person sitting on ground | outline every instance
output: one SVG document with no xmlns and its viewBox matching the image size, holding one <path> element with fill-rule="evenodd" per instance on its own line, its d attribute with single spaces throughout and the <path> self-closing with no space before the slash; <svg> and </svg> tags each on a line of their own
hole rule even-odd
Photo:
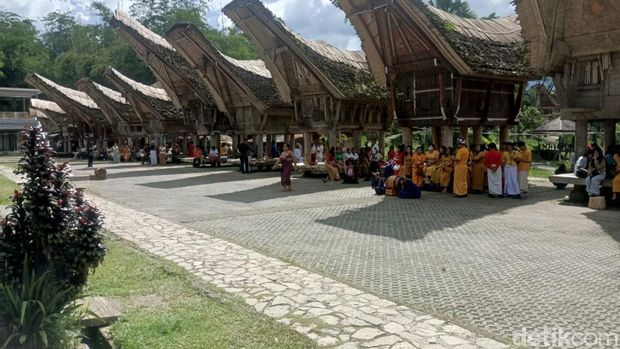
<svg viewBox="0 0 620 349">
<path fill-rule="evenodd" d="M 405 146 L 401 144 L 397 149 L 396 153 L 393 157 L 393 163 L 394 163 L 393 167 L 394 175 L 400 176 L 401 167 L 404 165 L 405 155 Z"/>
<path fill-rule="evenodd" d="M 590 197 L 600 196 L 600 188 L 601 182 L 605 180 L 606 176 L 606 170 L 607 166 L 601 148 L 593 146 L 593 153 L 591 158 L 588 163 L 588 176 L 586 179 L 586 190 Z"/>
<path fill-rule="evenodd" d="M 347 161 L 345 165 L 345 167 L 343 179 L 343 184 L 357 184 L 360 182 L 358 182 L 356 174 L 355 169 L 352 162 L 351 161 Z"/>
<path fill-rule="evenodd" d="M 385 195 L 386 188 L 385 183 L 385 181 L 383 177 L 381 177 L 380 172 L 375 172 L 374 171 L 373 176 L 371 183 L 371 187 L 375 192 L 376 195 Z"/>
<path fill-rule="evenodd" d="M 402 188 L 398 194 L 398 197 L 402 199 L 420 199 L 421 195 L 421 191 L 419 187 L 412 181 L 403 179 L 402 181 L 401 188 Z"/>
<path fill-rule="evenodd" d="M 394 160 L 395 154 L 396 156 L 396 150 L 395 152 L 394 146 L 390 146 L 389 149 L 387 156 L 388 156 L 387 159 L 389 161 Z"/>
<path fill-rule="evenodd" d="M 212 146 L 209 152 L 209 163 L 210 163 L 212 167 L 216 167 L 218 165 L 219 161 L 219 153 L 216 147 L 214 146 Z"/>
<path fill-rule="evenodd" d="M 193 167 L 198 168 L 202 166 L 204 162 L 204 159 L 202 149 L 201 147 L 198 147 L 194 149 L 193 154 L 194 154 Z"/>
<path fill-rule="evenodd" d="M 414 184 L 419 187 L 422 187 L 424 183 L 425 171 L 425 163 L 426 157 L 424 154 L 422 147 L 417 147 L 415 153 L 411 156 L 412 166 L 412 179 Z"/>
<path fill-rule="evenodd" d="M 329 151 L 327 155 L 325 166 L 328 173 L 328 178 L 324 178 L 324 183 L 328 179 L 334 181 L 340 181 L 340 175 L 338 169 L 336 165 L 335 149 L 333 146 Z"/>
</svg>

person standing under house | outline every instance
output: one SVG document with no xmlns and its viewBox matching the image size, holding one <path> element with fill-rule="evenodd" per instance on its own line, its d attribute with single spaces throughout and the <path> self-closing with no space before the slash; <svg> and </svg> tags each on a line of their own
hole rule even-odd
<svg viewBox="0 0 620 349">
<path fill-rule="evenodd" d="M 452 157 L 451 151 L 446 147 L 442 145 L 440 153 L 441 153 L 440 160 L 440 170 L 439 183 L 443 193 L 447 193 L 450 182 L 454 168 L 454 163 Z"/>
<path fill-rule="evenodd" d="M 410 179 L 412 178 L 413 162 L 413 151 L 412 146 L 407 146 L 405 150 L 404 158 L 404 162 L 400 170 L 400 175 L 406 178 Z"/>
<path fill-rule="evenodd" d="M 483 193 L 484 189 L 484 177 L 486 168 L 485 165 L 485 153 L 482 149 L 481 145 L 475 145 L 471 159 L 472 163 L 472 193 L 477 194 Z"/>
<path fill-rule="evenodd" d="M 88 143 L 87 150 L 87 155 L 88 163 L 87 167 L 90 168 L 92 168 L 95 155 L 95 151 L 94 146 L 92 143 Z"/>
<path fill-rule="evenodd" d="M 119 163 L 120 161 L 120 153 L 118 145 L 115 143 L 114 143 L 111 149 L 112 158 L 112 162 L 115 163 Z"/>
<path fill-rule="evenodd" d="M 297 143 L 294 150 L 295 162 L 298 163 L 303 163 L 304 161 L 302 153 L 302 147 L 300 143 Z"/>
<path fill-rule="evenodd" d="M 502 175 L 503 173 L 501 165 L 502 165 L 502 153 L 499 152 L 495 143 L 489 143 L 488 150 L 485 154 L 484 163 L 487 170 L 489 197 L 497 198 L 502 196 Z"/>
<path fill-rule="evenodd" d="M 281 179 L 282 191 L 292 191 L 291 178 L 293 167 L 295 163 L 294 154 L 290 149 L 289 145 L 286 142 L 283 146 L 283 150 L 274 166 L 274 170 L 278 165 L 281 165 Z"/>
<path fill-rule="evenodd" d="M 159 149 L 158 158 L 159 165 L 162 166 L 166 165 L 167 161 L 167 148 L 165 144 L 162 144 Z"/>
<path fill-rule="evenodd" d="M 503 168 L 504 180 L 504 195 L 514 198 L 521 198 L 521 191 L 519 186 L 518 177 L 517 163 L 518 153 L 513 147 L 513 143 L 505 143 L 505 149 L 502 155 Z"/>
<path fill-rule="evenodd" d="M 463 139 L 459 139 L 457 151 L 455 156 L 454 177 L 453 192 L 455 196 L 460 198 L 468 196 L 468 171 L 469 151 L 466 145 L 466 141 Z"/>
<path fill-rule="evenodd" d="M 426 157 L 424 154 L 422 147 L 417 147 L 415 153 L 411 156 L 412 166 L 412 180 L 415 185 L 420 188 L 424 185 L 425 172 L 425 163 Z"/>
<path fill-rule="evenodd" d="M 528 149 L 524 141 L 519 141 L 517 144 L 518 147 L 517 152 L 518 157 L 517 158 L 518 180 L 521 194 L 527 194 L 529 187 L 529 183 L 528 179 L 531 166 L 532 162 L 532 152 Z"/>
<path fill-rule="evenodd" d="M 249 154 L 249 146 L 245 140 L 239 144 L 237 148 L 238 153 L 239 151 L 240 161 L 240 171 L 245 174 L 250 173 Z"/>
<path fill-rule="evenodd" d="M 319 137 L 318 145 L 317 143 L 316 150 L 316 162 L 323 162 L 324 160 L 324 147 L 322 142 Z"/>
<path fill-rule="evenodd" d="M 426 165 L 425 170 L 425 182 L 432 185 L 432 178 L 438 167 L 439 157 L 439 152 L 435 148 L 433 144 L 428 145 L 428 150 L 425 154 L 425 161 Z"/>
</svg>

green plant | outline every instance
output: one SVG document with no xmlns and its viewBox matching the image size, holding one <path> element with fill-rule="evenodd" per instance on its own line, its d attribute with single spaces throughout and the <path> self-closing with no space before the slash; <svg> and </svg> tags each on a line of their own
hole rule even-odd
<svg viewBox="0 0 620 349">
<path fill-rule="evenodd" d="M 22 142 L 24 154 L 18 165 L 16 173 L 24 176 L 26 180 L 21 186 L 21 191 L 16 191 L 12 199 L 13 205 L 10 212 L 1 224 L 0 241 L 0 282 L 19 284 L 24 267 L 24 259 L 39 276 L 48 271 L 52 272 L 54 278 L 71 289 L 66 295 L 69 299 L 78 294 L 86 282 L 89 270 L 93 269 L 99 265 L 106 252 L 100 231 L 102 220 L 99 210 L 85 200 L 82 191 L 74 189 L 68 179 L 72 171 L 67 164 L 57 164 L 48 145 L 44 134 L 40 128 L 33 128 L 24 132 Z"/>
<path fill-rule="evenodd" d="M 66 304 L 72 289 L 64 284 L 56 283 L 50 271 L 45 272 L 39 276 L 34 270 L 29 271 L 27 258 L 24 262 L 25 267 L 19 283 L 0 283 L 0 329 L 0 342 L 2 349 L 9 348 L 30 349 L 71 347 L 77 340 L 77 331 L 68 331 L 72 329 L 77 329 L 79 322 L 76 317 L 79 306 Z"/>
</svg>

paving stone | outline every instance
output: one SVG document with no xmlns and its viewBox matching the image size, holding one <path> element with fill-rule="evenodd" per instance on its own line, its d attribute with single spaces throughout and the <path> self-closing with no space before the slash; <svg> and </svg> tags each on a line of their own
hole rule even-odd
<svg viewBox="0 0 620 349">
<path fill-rule="evenodd" d="M 107 183 L 85 182 L 86 171 L 80 163 L 75 174 L 76 185 L 103 196 L 94 200 L 106 215 L 106 228 L 150 252 L 184 266 L 196 275 L 245 299 L 251 298 L 259 301 L 253 306 L 261 312 L 280 295 L 296 303 L 291 309 L 297 310 L 312 297 L 327 297 L 323 306 L 344 321 L 360 313 L 380 319 L 364 325 L 377 328 L 394 321 L 407 329 L 398 335 L 405 339 L 420 337 L 440 342 L 439 336 L 447 335 L 474 340 L 477 348 L 505 348 L 503 344 L 476 336 L 465 330 L 399 304 L 427 307 L 502 338 L 510 341 L 513 332 L 524 327 L 535 329 L 540 324 L 558 324 L 568 332 L 615 332 L 619 319 L 620 298 L 609 297 L 608 290 L 620 289 L 620 280 L 611 277 L 620 269 L 616 240 L 618 219 L 614 210 L 593 212 L 586 207 L 558 205 L 556 201 L 566 194 L 548 185 L 535 185 L 525 200 L 491 200 L 482 196 L 473 196 L 465 200 L 455 200 L 443 194 L 425 192 L 423 200 L 401 200 L 372 196 L 367 186 L 320 186 L 315 179 L 294 179 L 294 193 L 277 192 L 278 174 L 241 175 L 234 172 L 176 167 L 150 168 L 124 164 L 120 167 L 109 166 Z M 347 285 L 241 247 L 236 243 L 347 282 Z M 296 225 L 280 219 L 283 213 L 295 216 Z M 337 305 L 346 305 L 351 311 L 333 312 Z M 581 275 L 579 284 L 564 275 Z M 413 327 L 428 320 L 435 325 Z M 299 291 L 302 298 L 293 298 L 293 291 Z M 316 319 L 325 314 L 303 315 Z M 554 304 L 572 304 L 560 309 Z M 192 210 L 187 210 L 187 202 L 192 202 Z"/>
<path fill-rule="evenodd" d="M 395 322 L 391 322 L 387 324 L 386 324 L 383 326 L 383 330 L 389 333 L 397 334 L 405 331 L 405 327 Z"/>
<path fill-rule="evenodd" d="M 265 314 L 271 317 L 275 317 L 277 318 L 282 317 L 289 313 L 289 306 L 279 305 L 278 306 L 274 306 L 266 308 L 264 311 Z"/>
<path fill-rule="evenodd" d="M 468 341 L 458 337 L 447 335 L 442 335 L 444 336 L 440 336 L 441 341 L 448 346 L 455 346 L 469 343 Z"/>
<path fill-rule="evenodd" d="M 377 338 L 370 342 L 366 343 L 362 343 L 363 348 L 364 347 L 373 347 L 390 346 L 395 344 L 401 341 L 401 338 L 397 336 L 393 335 L 386 335 L 388 336 L 384 336 Z"/>
<path fill-rule="evenodd" d="M 405 342 L 399 342 L 390 347 L 390 349 L 415 349 L 417 348 L 413 345 L 409 343 Z"/>
<path fill-rule="evenodd" d="M 331 346 L 335 345 L 338 341 L 336 338 L 330 337 L 322 337 L 317 340 L 317 344 L 320 346 Z"/>
<path fill-rule="evenodd" d="M 336 325 L 339 323 L 339 319 L 337 317 L 329 315 L 325 315 L 327 316 L 320 316 L 319 319 L 329 325 Z"/>
<path fill-rule="evenodd" d="M 358 330 L 351 336 L 353 339 L 364 340 L 369 340 L 374 338 L 380 335 L 384 334 L 384 332 L 378 329 L 370 327 L 366 327 Z"/>
</svg>

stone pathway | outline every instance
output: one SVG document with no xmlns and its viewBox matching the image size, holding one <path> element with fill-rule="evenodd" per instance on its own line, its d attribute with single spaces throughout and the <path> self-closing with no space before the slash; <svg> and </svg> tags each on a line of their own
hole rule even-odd
<svg viewBox="0 0 620 349">
<path fill-rule="evenodd" d="M 106 228 L 119 236 L 136 244 L 146 251 L 173 261 L 204 280 L 230 293 L 238 295 L 257 310 L 290 326 L 314 340 L 321 346 L 336 346 L 340 348 L 426 348 L 431 349 L 454 348 L 462 349 L 485 348 L 503 348 L 507 346 L 491 339 L 479 337 L 467 330 L 444 321 L 364 292 L 320 275 L 312 273 L 284 262 L 211 236 L 206 235 L 157 217 L 133 210 L 99 198 L 92 199 L 106 215 Z"/>
<path fill-rule="evenodd" d="M 494 340 L 479 336 L 459 326 L 384 299 L 279 260 L 148 214 L 97 197 L 91 199 L 102 211 L 106 217 L 104 227 L 118 236 L 134 243 L 146 251 L 174 262 L 205 281 L 242 298 L 257 311 L 272 317 L 314 340 L 320 346 L 343 348 L 380 348 L 403 349 L 410 348 L 433 349 L 492 349 L 507 348 L 508 346 Z M 9 169 L 2 167 L 0 173 L 14 180 L 18 180 Z"/>
</svg>

